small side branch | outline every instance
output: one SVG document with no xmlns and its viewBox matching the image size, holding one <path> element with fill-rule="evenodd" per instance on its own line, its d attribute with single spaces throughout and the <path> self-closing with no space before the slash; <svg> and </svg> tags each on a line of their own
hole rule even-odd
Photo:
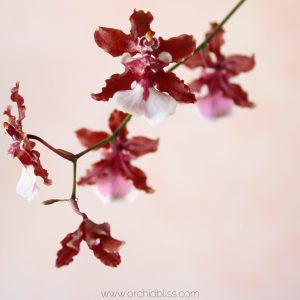
<svg viewBox="0 0 300 300">
<path fill-rule="evenodd" d="M 70 161 L 74 161 L 76 158 L 76 156 L 72 153 L 65 150 L 59 149 L 56 148 L 51 145 L 43 139 L 35 135 L 29 134 L 26 136 L 31 140 L 36 140 L 38 141 L 53 152 L 63 158 Z"/>
</svg>

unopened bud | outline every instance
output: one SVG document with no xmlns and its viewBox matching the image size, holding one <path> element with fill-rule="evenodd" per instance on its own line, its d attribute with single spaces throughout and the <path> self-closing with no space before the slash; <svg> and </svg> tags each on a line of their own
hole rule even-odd
<svg viewBox="0 0 300 300">
<path fill-rule="evenodd" d="M 50 200 L 43 201 L 42 204 L 45 205 L 49 205 L 59 202 L 65 202 L 70 200 L 66 199 L 48 199 Z"/>
</svg>

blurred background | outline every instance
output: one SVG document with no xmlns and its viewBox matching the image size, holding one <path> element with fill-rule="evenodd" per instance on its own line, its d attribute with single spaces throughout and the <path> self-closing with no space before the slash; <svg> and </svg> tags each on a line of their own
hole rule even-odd
<svg viewBox="0 0 300 300">
<path fill-rule="evenodd" d="M 177 107 L 177 113 L 157 127 L 152 127 L 137 118 L 130 122 L 129 129 L 132 134 L 160 138 L 160 147 L 158 153 L 148 155 L 135 163 L 147 173 L 149 184 L 157 190 L 153 195 L 140 194 L 135 203 L 117 203 L 103 206 L 89 188 L 78 188 L 80 205 L 96 223 L 107 221 L 112 225 L 112 236 L 127 241 L 121 251 L 122 263 L 116 270 L 106 267 L 96 260 L 85 245 L 70 266 L 59 269 L 54 268 L 56 253 L 64 236 L 78 227 L 80 219 L 67 204 L 58 204 L 46 207 L 40 204 L 42 200 L 70 196 L 72 165 L 39 146 L 44 166 L 48 169 L 54 184 L 51 188 L 40 185 L 40 196 L 31 203 L 14 194 L 21 169 L 20 163 L 6 155 L 9 139 L 4 134 L 0 135 L 0 172 L 1 196 L 0 299 L 56 299 L 101 299 L 102 290 L 134 290 L 141 289 L 190 290 L 199 291 L 201 300 L 300 300 L 300 138 L 299 134 L 300 118 L 299 80 L 300 58 L 300 1 L 276 0 L 259 1 L 247 1 L 226 26 L 226 44 L 223 50 L 229 54 L 256 54 L 257 66 L 253 72 L 240 76 L 236 81 L 241 83 L 258 107 L 254 110 L 236 108 L 232 116 L 215 122 L 207 122 L 194 113 L 191 105 Z M 107 119 L 113 107 L 110 103 L 100 103 L 92 100 L 88 94 L 99 91 L 110 74 L 124 70 L 118 58 L 114 59 L 95 45 L 92 32 L 100 25 L 129 31 L 130 24 L 128 19 L 134 8 L 149 10 L 156 16 L 152 28 L 160 35 L 166 38 L 185 33 L 193 34 L 200 42 L 209 27 L 209 22 L 221 20 L 238 0 L 139 1 L 53 0 L 0 1 L 0 95 L 1 111 L 9 104 L 10 90 L 18 79 L 27 105 L 27 117 L 23 125 L 27 132 L 41 136 L 55 146 L 76 152 L 82 149 L 73 132 L 83 126 L 93 129 L 107 129 Z M 84 174 L 86 168 L 99 157 L 97 153 L 92 153 L 79 161 L 79 174 Z M 197 75 L 181 66 L 176 73 L 188 81 Z"/>
</svg>

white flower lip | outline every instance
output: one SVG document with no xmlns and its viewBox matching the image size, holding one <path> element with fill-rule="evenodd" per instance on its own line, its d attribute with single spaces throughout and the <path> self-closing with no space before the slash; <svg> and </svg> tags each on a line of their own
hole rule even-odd
<svg viewBox="0 0 300 300">
<path fill-rule="evenodd" d="M 141 85 L 137 84 L 132 90 L 128 90 L 116 92 L 112 98 L 114 102 L 118 109 L 136 116 L 139 116 L 146 120 L 149 124 L 154 125 L 159 123 L 169 116 L 175 113 L 177 103 L 175 99 L 168 95 L 158 91 L 154 88 L 149 88 L 149 96 L 147 100 L 143 99 L 144 88 Z"/>
<path fill-rule="evenodd" d="M 34 170 L 32 166 L 28 166 L 27 168 L 23 166 L 21 176 L 17 184 L 16 191 L 17 194 L 25 198 L 29 201 L 33 200 L 37 195 L 38 193 L 38 187 L 36 183 L 36 179 L 37 179 L 36 175 L 34 174 Z"/>
</svg>

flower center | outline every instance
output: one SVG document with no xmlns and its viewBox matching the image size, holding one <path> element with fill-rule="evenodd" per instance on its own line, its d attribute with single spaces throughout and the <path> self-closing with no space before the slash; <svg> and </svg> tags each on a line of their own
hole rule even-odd
<svg viewBox="0 0 300 300">
<path fill-rule="evenodd" d="M 144 36 L 140 38 L 139 42 L 139 46 L 140 46 L 142 50 L 141 52 L 151 52 L 159 47 L 159 40 L 155 37 L 153 32 L 149 31 Z"/>
</svg>

